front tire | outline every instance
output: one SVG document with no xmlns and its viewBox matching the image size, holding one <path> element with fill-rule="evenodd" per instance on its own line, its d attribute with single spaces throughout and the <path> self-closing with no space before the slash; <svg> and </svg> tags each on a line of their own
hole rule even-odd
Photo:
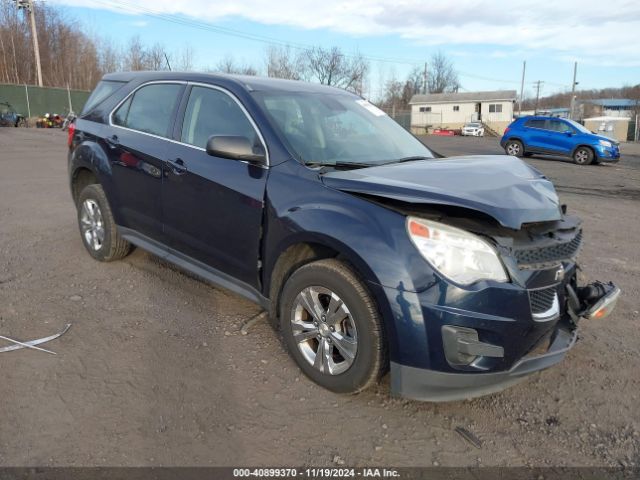
<svg viewBox="0 0 640 480">
<path fill-rule="evenodd" d="M 593 151 L 589 148 L 585 147 L 580 147 L 576 149 L 573 155 L 573 159 L 575 164 L 580 165 L 587 165 L 592 163 L 594 159 L 594 155 Z"/>
<path fill-rule="evenodd" d="M 386 369 L 386 342 L 380 316 L 375 303 L 364 284 L 352 269 L 342 262 L 334 259 L 326 259 L 307 264 L 295 271 L 287 281 L 282 292 L 279 311 L 280 325 L 284 341 L 290 353 L 302 371 L 312 380 L 325 388 L 338 393 L 357 393 L 377 382 Z"/>
<path fill-rule="evenodd" d="M 505 152 L 509 155 L 513 156 L 520 157 L 524 156 L 524 146 L 520 141 L 516 140 L 509 140 L 505 145 Z"/>
<path fill-rule="evenodd" d="M 129 254 L 131 250 L 131 244 L 120 236 L 104 191 L 99 184 L 90 184 L 83 189 L 78 198 L 78 222 L 83 243 L 89 254 L 97 261 L 108 262 L 120 259 Z"/>
</svg>

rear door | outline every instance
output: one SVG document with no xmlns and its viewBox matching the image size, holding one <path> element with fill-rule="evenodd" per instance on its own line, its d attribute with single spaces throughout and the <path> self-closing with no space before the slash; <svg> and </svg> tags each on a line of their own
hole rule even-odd
<svg viewBox="0 0 640 480">
<path fill-rule="evenodd" d="M 229 92 L 219 87 L 196 84 L 188 87 L 174 135 L 175 142 L 170 145 L 168 157 L 169 162 L 162 190 L 162 201 L 164 228 L 170 247 L 211 267 L 255 287 L 258 287 L 258 266 L 263 214 L 263 204 L 268 168 L 247 163 L 208 155 L 205 149 L 208 138 L 213 135 L 235 135 L 247 137 L 259 148 L 267 149 L 262 137 L 249 115 L 239 101 Z"/>
<path fill-rule="evenodd" d="M 531 119 L 525 122 L 525 138 L 523 139 L 525 143 L 525 149 L 529 150 L 544 151 L 546 147 L 548 131 L 547 129 L 546 120 L 542 119 Z"/>
<path fill-rule="evenodd" d="M 168 138 L 172 129 L 176 112 L 185 84 L 170 82 L 161 82 L 143 85 L 130 94 L 112 113 L 110 119 L 111 127 L 104 139 L 111 166 L 114 185 L 112 194 L 118 207 L 118 216 L 121 226 L 129 228 L 158 241 L 163 241 L 161 199 L 161 190 L 164 164 L 168 148 L 171 142 Z"/>
</svg>

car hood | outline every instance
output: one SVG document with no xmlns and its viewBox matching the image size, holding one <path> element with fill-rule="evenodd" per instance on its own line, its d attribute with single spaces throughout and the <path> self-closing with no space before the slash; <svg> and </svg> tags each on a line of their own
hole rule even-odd
<svg viewBox="0 0 640 480">
<path fill-rule="evenodd" d="M 561 220 L 561 210 L 558 197 L 552 183 L 538 171 L 519 159 L 509 156 L 471 156 L 424 160 L 344 171 L 329 171 L 322 176 L 326 186 L 343 191 L 386 198 L 416 204 L 447 205 L 475 210 L 491 216 L 504 226 L 517 230 L 525 223 Z"/>
<path fill-rule="evenodd" d="M 598 134 L 591 134 L 598 140 L 603 140 L 611 142 L 614 145 L 619 145 L 619 141 L 610 137 Z"/>
</svg>

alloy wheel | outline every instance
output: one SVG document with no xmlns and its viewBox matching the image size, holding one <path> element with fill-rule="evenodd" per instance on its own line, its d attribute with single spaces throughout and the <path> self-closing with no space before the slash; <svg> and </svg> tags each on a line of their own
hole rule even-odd
<svg viewBox="0 0 640 480">
<path fill-rule="evenodd" d="M 95 251 L 100 250 L 103 244 L 105 236 L 105 230 L 101 211 L 97 202 L 92 199 L 87 199 L 82 203 L 81 222 L 81 230 L 87 245 L 91 247 Z"/>
<path fill-rule="evenodd" d="M 510 143 L 507 147 L 507 153 L 510 155 L 514 156 L 518 156 L 520 153 L 520 145 L 516 143 Z"/>
<path fill-rule="evenodd" d="M 357 333 L 355 323 L 347 306 L 336 293 L 326 288 L 318 286 L 311 286 L 302 290 L 297 296 L 293 304 L 291 314 L 291 325 L 293 336 L 298 348 L 307 362 L 322 373 L 333 375 L 338 375 L 346 371 L 354 362 L 357 352 Z"/>
<path fill-rule="evenodd" d="M 588 162 L 589 160 L 589 154 L 586 150 L 582 149 L 580 149 L 575 153 L 574 158 L 576 163 L 580 164 L 584 164 Z"/>
</svg>

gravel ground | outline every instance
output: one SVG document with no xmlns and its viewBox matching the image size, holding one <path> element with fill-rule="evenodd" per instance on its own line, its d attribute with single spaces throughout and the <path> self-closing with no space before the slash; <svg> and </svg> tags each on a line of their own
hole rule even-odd
<svg viewBox="0 0 640 480">
<path fill-rule="evenodd" d="M 558 184 L 562 200 L 585 220 L 586 244 L 581 257 L 585 278 L 616 281 L 624 291 L 616 313 L 609 320 L 582 322 L 580 340 L 563 363 L 504 392 L 476 400 L 445 404 L 422 403 L 389 397 L 387 378 L 380 386 L 356 396 L 339 396 L 317 387 L 300 374 L 265 321 L 255 324 L 246 336 L 240 334 L 241 324 L 260 312 L 257 306 L 228 292 L 210 286 L 139 250 L 120 262 L 99 265 L 86 254 L 81 243 L 67 185 L 65 134 L 57 131 L 4 128 L 0 132 L 0 334 L 26 339 L 48 336 L 69 323 L 74 324 L 66 335 L 45 345 L 59 355 L 23 350 L 0 354 L 1 403 L 0 466 L 173 465 L 386 465 L 391 466 L 560 465 L 640 465 L 639 353 L 640 239 L 640 156 L 627 154 L 618 165 L 579 167 L 566 162 L 536 159 L 529 160 Z M 502 153 L 495 139 L 430 137 L 425 141 L 444 154 Z M 472 446 L 453 430 L 460 425 L 480 438 L 481 447 Z"/>
</svg>

